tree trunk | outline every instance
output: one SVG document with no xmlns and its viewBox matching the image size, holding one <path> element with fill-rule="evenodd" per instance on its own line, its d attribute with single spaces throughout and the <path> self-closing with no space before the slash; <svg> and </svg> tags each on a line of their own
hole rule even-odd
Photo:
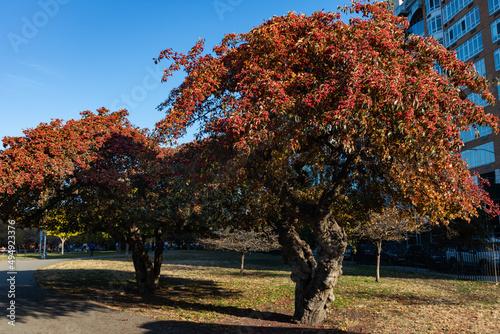
<svg viewBox="0 0 500 334">
<path fill-rule="evenodd" d="M 162 247 L 155 247 L 154 258 L 154 262 L 152 262 L 142 239 L 142 237 L 138 228 L 135 227 L 131 229 L 128 239 L 127 240 L 128 244 L 132 247 L 132 258 L 135 270 L 136 281 L 138 286 L 139 294 L 144 295 L 153 295 L 158 287 L 159 283 L 160 273 L 163 256 L 163 251 Z M 162 233 L 161 228 L 157 227 L 155 230 L 155 238 L 156 244 L 162 243 Z"/>
<path fill-rule="evenodd" d="M 245 254 L 247 253 L 242 252 L 241 255 L 241 265 L 240 274 L 243 273 L 244 269 L 244 262 Z"/>
<path fill-rule="evenodd" d="M 315 258 L 309 245 L 301 239 L 295 228 L 290 222 L 282 221 L 277 223 L 280 244 L 283 248 L 283 259 L 285 263 L 291 266 L 292 272 L 291 279 L 296 283 L 295 292 L 295 304 L 294 321 L 298 323 L 317 326 L 322 324 L 327 315 L 327 311 L 334 299 L 333 289 L 341 274 L 343 255 L 347 246 L 347 238 L 345 233 L 333 219 L 327 217 L 312 223 L 319 245 L 318 262 Z"/>
<path fill-rule="evenodd" d="M 382 240 L 377 240 L 376 243 L 377 254 L 376 271 L 376 282 L 380 282 L 380 263 L 382 244 Z"/>
<path fill-rule="evenodd" d="M 67 239 L 63 238 L 59 238 L 61 239 L 61 255 L 64 255 L 64 248 L 65 240 Z"/>
</svg>

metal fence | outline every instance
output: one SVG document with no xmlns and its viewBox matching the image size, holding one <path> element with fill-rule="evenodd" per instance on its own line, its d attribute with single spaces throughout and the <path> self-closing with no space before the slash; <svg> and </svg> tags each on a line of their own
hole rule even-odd
<svg viewBox="0 0 500 334">
<path fill-rule="evenodd" d="M 395 243 L 386 243 L 382 245 L 381 261 L 382 265 L 394 267 L 394 269 L 426 272 L 460 279 L 495 282 L 500 283 L 500 238 L 490 238 L 481 240 L 476 239 L 465 242 L 461 241 L 449 241 L 441 243 L 420 243 L 410 244 L 405 242 Z M 358 263 L 367 264 L 376 264 L 376 249 L 368 245 L 359 245 L 353 259 Z"/>
</svg>

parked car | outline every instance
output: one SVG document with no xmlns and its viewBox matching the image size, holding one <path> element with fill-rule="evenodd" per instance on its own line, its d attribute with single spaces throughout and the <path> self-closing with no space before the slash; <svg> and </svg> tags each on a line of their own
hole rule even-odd
<svg viewBox="0 0 500 334">
<path fill-rule="evenodd" d="M 445 254 L 444 250 L 440 249 L 437 244 L 423 245 L 425 244 L 415 244 L 407 246 L 405 253 L 405 264 L 414 267 L 419 267 L 431 269 L 439 269 L 443 268 L 446 262 L 445 258 Z"/>
<path fill-rule="evenodd" d="M 447 249 L 446 254 L 446 258 L 449 268 L 453 271 L 477 271 L 484 275 L 493 274 L 496 268 L 496 273 L 500 273 L 500 239 L 494 238 L 484 241 L 474 240 L 471 245 L 463 245 Z"/>
</svg>

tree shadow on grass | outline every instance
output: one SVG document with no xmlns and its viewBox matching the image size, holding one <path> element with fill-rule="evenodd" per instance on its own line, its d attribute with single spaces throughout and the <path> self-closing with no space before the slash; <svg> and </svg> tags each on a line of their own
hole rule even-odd
<svg viewBox="0 0 500 334">
<path fill-rule="evenodd" d="M 172 277 L 162 275 L 160 279 L 160 287 L 154 296 L 144 297 L 140 297 L 143 303 L 149 307 L 157 309 L 172 308 L 179 308 L 185 311 L 204 312 L 214 312 L 220 314 L 242 318 L 247 318 L 271 321 L 279 323 L 291 323 L 292 319 L 290 315 L 273 312 L 262 312 L 247 308 L 234 306 L 222 305 L 226 299 L 239 299 L 244 298 L 243 293 L 236 289 L 229 289 L 220 287 L 216 282 L 209 280 L 200 280 Z M 137 291 L 134 287 L 129 291 L 130 295 L 137 295 Z M 203 299 L 209 301 L 208 303 L 202 303 Z M 129 307 L 134 307 L 133 300 Z"/>
<path fill-rule="evenodd" d="M 133 273 L 114 270 L 92 269 L 85 270 L 81 269 L 70 270 L 64 269 L 46 269 L 37 275 L 42 281 L 44 286 L 53 288 L 61 293 L 115 307 L 131 310 L 142 308 L 154 309 L 159 311 L 171 308 L 181 309 L 185 311 L 204 312 L 213 312 L 229 316 L 258 319 L 286 323 L 290 323 L 292 319 L 287 315 L 271 312 L 259 312 L 252 309 L 225 305 L 216 302 L 228 299 L 237 299 L 243 297 L 242 292 L 235 289 L 227 289 L 220 287 L 215 281 L 171 277 L 163 275 L 160 278 L 160 285 L 154 296 L 145 296 L 139 295 L 135 282 Z M 207 299 L 208 303 L 200 302 Z"/>
</svg>

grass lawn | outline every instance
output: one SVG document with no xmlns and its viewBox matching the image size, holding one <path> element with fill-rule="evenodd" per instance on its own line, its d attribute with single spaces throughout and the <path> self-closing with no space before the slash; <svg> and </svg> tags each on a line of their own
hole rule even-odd
<svg viewBox="0 0 500 334">
<path fill-rule="evenodd" d="M 47 259 L 73 258 L 85 258 L 90 257 L 90 252 L 66 252 L 62 255 L 54 252 L 55 253 L 47 253 Z M 37 253 L 21 253 L 16 255 L 16 259 L 41 259 L 41 254 Z M 115 251 L 94 251 L 94 256 L 100 256 L 119 255 L 124 253 L 118 253 Z M 5 252 L 4 254 L 0 254 L 0 261 L 7 260 L 8 256 Z"/>
<path fill-rule="evenodd" d="M 289 322 L 293 313 L 294 287 L 288 267 L 281 264 L 281 257 L 254 253 L 246 256 L 246 269 L 243 275 L 239 274 L 239 254 L 230 252 L 188 251 L 173 251 L 165 254 L 159 290 L 156 297 L 144 299 L 136 295 L 133 266 L 130 259 L 113 258 L 64 262 L 39 270 L 35 276 L 44 286 L 54 288 L 61 292 L 87 299 L 104 306 L 161 320 L 174 320 L 201 323 L 204 327 L 211 323 L 246 326 L 298 327 Z M 328 318 L 322 329 L 333 329 L 354 333 L 498 333 L 500 329 L 500 287 L 491 283 L 451 280 L 440 277 L 397 271 L 381 270 L 382 282 L 378 283 L 373 279 L 374 268 L 349 264 L 345 264 L 344 273 L 336 287 L 336 298 Z M 309 329 L 314 333 L 318 329 Z"/>
</svg>

